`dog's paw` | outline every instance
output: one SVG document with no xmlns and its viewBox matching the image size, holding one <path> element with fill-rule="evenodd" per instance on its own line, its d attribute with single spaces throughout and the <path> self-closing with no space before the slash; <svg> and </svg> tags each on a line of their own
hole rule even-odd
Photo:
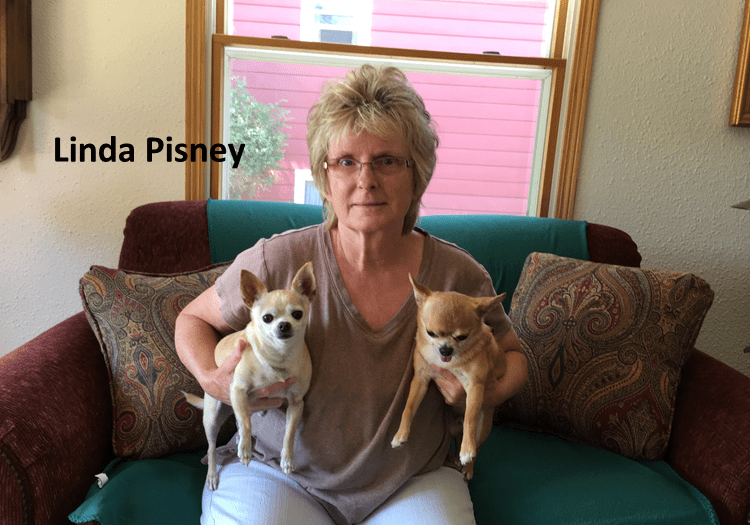
<svg viewBox="0 0 750 525">
<path fill-rule="evenodd" d="M 252 452 L 252 445 L 241 442 L 238 447 L 237 455 L 241 462 L 244 466 L 248 466 L 251 460 Z"/>
<path fill-rule="evenodd" d="M 294 459 L 290 456 L 283 456 L 280 465 L 283 472 L 287 475 L 291 474 L 294 469 Z"/>
<path fill-rule="evenodd" d="M 470 463 L 466 465 L 461 468 L 461 472 L 463 476 L 466 481 L 470 481 L 473 477 L 474 473 L 474 464 L 475 463 L 471 462 Z"/>
<path fill-rule="evenodd" d="M 476 453 L 461 453 L 460 458 L 461 464 L 465 466 L 473 462 L 476 457 Z"/>
<path fill-rule="evenodd" d="M 409 438 L 409 429 L 402 425 L 398 430 L 398 431 L 391 441 L 391 447 L 398 448 L 405 443 Z"/>
<path fill-rule="evenodd" d="M 402 432 L 398 432 L 394 437 L 391 442 L 392 449 L 393 448 L 400 448 L 408 439 L 408 433 Z"/>
<path fill-rule="evenodd" d="M 217 489 L 218 487 L 218 481 L 219 483 L 218 475 L 216 472 L 212 473 L 209 472 L 206 479 L 206 485 L 209 490 L 213 491 Z"/>
</svg>

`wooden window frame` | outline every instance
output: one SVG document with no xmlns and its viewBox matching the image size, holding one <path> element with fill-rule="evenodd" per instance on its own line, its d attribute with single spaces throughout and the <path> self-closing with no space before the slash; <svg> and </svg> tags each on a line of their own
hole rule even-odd
<svg viewBox="0 0 750 525">
<path fill-rule="evenodd" d="M 573 219 L 577 178 L 579 166 L 599 7 L 599 0 L 580 0 L 575 23 L 575 50 L 567 69 L 562 59 L 564 35 L 559 31 L 553 34 L 552 59 L 526 59 L 526 62 L 538 62 L 554 69 L 550 123 L 547 128 L 547 144 L 557 144 L 557 134 L 563 132 L 558 151 L 546 151 L 537 210 L 537 216 Z M 215 138 L 220 122 L 216 111 L 212 111 L 212 131 L 206 129 L 206 114 L 209 77 L 206 67 L 208 27 L 206 13 L 210 0 L 186 0 L 186 144 L 205 143 L 210 131 Z M 360 54 L 384 54 L 409 56 L 415 54 L 407 50 L 369 48 L 328 44 L 229 36 L 223 34 L 223 3 L 219 0 L 215 17 L 217 27 L 212 32 L 212 58 L 222 64 L 221 54 L 225 45 L 240 43 L 251 45 L 277 46 L 294 49 L 301 47 L 333 52 L 353 47 L 353 52 Z M 218 176 L 208 187 L 204 162 L 199 161 L 186 163 L 185 195 L 187 200 L 200 200 L 218 197 Z M 565 16 L 568 10 L 567 0 L 562 0 L 558 16 Z M 560 126 L 559 119 L 563 102 L 565 106 L 566 121 Z M 499 60 L 495 57 L 471 55 L 472 60 Z M 565 74 L 568 78 L 567 98 L 563 92 Z M 556 179 L 554 206 L 551 201 L 551 192 Z M 519 63 L 510 57 L 500 57 L 507 63 Z M 565 21 L 558 21 L 556 28 L 564 27 Z M 213 70 L 212 79 L 217 76 Z"/>
</svg>

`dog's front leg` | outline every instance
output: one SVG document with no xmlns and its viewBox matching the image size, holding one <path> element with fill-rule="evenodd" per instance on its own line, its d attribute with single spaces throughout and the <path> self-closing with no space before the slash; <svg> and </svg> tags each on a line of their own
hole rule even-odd
<svg viewBox="0 0 750 525">
<path fill-rule="evenodd" d="M 304 401 L 301 399 L 295 403 L 291 403 L 287 406 L 286 413 L 286 425 L 285 432 L 281 454 L 281 468 L 284 473 L 288 475 L 294 470 L 294 464 L 293 451 L 295 434 L 303 413 Z"/>
<path fill-rule="evenodd" d="M 238 456 L 243 465 L 247 466 L 251 460 L 252 452 L 252 430 L 248 396 L 248 392 L 249 384 L 245 381 L 239 380 L 236 374 L 230 387 L 230 398 L 238 427 L 239 440 L 238 443 Z"/>
<path fill-rule="evenodd" d="M 391 443 L 392 448 L 397 448 L 407 441 L 410 433 L 410 427 L 415 413 L 422 401 L 427 391 L 429 383 L 429 379 L 424 379 L 416 372 L 410 386 L 410 390 L 404 410 L 402 414 L 400 425 L 398 430 Z"/>
<path fill-rule="evenodd" d="M 203 423 L 207 439 L 208 447 L 207 455 L 208 465 L 206 484 L 209 489 L 214 491 L 218 486 L 218 476 L 216 464 L 216 442 L 218 435 L 220 425 L 217 421 L 221 406 L 221 402 L 206 394 L 204 398 Z"/>
<path fill-rule="evenodd" d="M 484 384 L 478 382 L 468 386 L 466 389 L 467 396 L 466 401 L 466 408 L 464 417 L 463 434 L 460 453 L 460 460 L 463 465 L 467 465 L 475 459 L 476 455 L 476 449 L 477 427 L 479 415 L 481 411 L 484 395 Z"/>
</svg>

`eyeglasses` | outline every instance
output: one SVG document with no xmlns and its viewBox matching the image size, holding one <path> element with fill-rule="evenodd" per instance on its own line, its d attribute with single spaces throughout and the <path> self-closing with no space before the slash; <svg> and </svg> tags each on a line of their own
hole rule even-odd
<svg viewBox="0 0 750 525">
<path fill-rule="evenodd" d="M 354 159 L 347 157 L 324 161 L 323 168 L 329 170 L 337 174 L 346 175 L 353 175 L 360 172 L 365 165 L 370 165 L 374 171 L 386 175 L 396 174 L 400 173 L 406 168 L 413 167 L 414 162 L 403 158 L 391 156 L 376 158 L 371 162 L 360 162 Z"/>
</svg>

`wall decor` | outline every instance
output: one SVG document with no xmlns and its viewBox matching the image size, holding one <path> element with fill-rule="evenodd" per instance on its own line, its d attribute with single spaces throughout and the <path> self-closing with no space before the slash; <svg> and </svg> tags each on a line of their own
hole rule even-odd
<svg viewBox="0 0 750 525">
<path fill-rule="evenodd" d="M 737 66 L 731 107 L 729 124 L 733 126 L 741 126 L 750 127 L 750 0 L 746 0 L 744 11 L 738 56 Z"/>
<path fill-rule="evenodd" d="M 13 153 L 21 123 L 26 118 L 26 106 L 31 97 L 31 0 L 0 0 L 0 162 L 6 159 Z"/>
</svg>

